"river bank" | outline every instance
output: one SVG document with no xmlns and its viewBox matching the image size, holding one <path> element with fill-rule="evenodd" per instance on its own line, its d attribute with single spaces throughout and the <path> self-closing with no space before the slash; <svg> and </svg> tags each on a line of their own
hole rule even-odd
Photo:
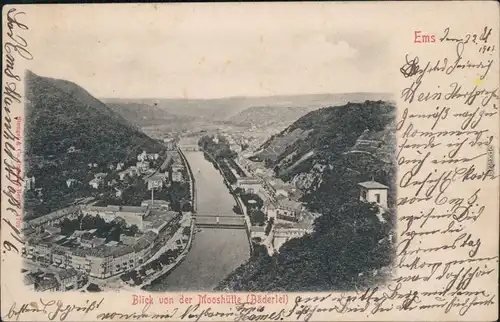
<svg viewBox="0 0 500 322">
<path fill-rule="evenodd" d="M 195 223 L 193 219 L 191 219 L 191 223 L 190 228 L 191 230 L 189 239 L 186 245 L 183 249 L 181 253 L 177 258 L 175 262 L 171 264 L 166 266 L 160 271 L 146 278 L 141 286 L 141 290 L 148 290 L 148 287 L 160 278 L 166 276 L 174 269 L 179 266 L 186 257 L 187 254 L 191 248 L 195 233 Z"/>
</svg>

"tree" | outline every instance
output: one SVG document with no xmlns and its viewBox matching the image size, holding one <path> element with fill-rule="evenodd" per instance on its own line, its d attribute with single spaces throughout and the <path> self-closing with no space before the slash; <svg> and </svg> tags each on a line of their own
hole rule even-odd
<svg viewBox="0 0 500 322">
<path fill-rule="evenodd" d="M 265 224 L 266 220 L 267 219 L 265 213 L 260 210 L 252 210 L 250 213 L 250 218 L 252 225 L 257 225 L 261 226 Z"/>
<path fill-rule="evenodd" d="M 265 235 L 268 236 L 272 229 L 274 222 L 274 217 L 270 217 L 272 218 L 269 218 L 265 231 Z"/>
<path fill-rule="evenodd" d="M 79 219 L 75 219 L 71 220 L 67 218 L 64 218 L 60 225 L 61 229 L 61 234 L 63 235 L 70 236 L 74 231 L 79 229 L 80 221 Z"/>
<path fill-rule="evenodd" d="M 109 233 L 106 239 L 107 243 L 109 241 L 120 241 L 120 236 L 122 232 L 122 228 L 118 225 L 114 225 L 109 232 Z"/>
<path fill-rule="evenodd" d="M 266 246 L 259 244 L 254 244 L 253 256 L 256 257 L 268 256 L 268 251 Z"/>
<path fill-rule="evenodd" d="M 134 236 L 138 233 L 139 229 L 137 225 L 133 224 L 125 230 L 123 231 L 124 235 L 129 236 Z"/>
<path fill-rule="evenodd" d="M 173 182 L 169 188 L 168 193 L 168 197 L 174 211 L 177 211 L 182 210 L 181 207 L 182 201 L 187 200 L 189 199 L 190 193 L 189 188 L 189 184 L 185 183 Z"/>
<path fill-rule="evenodd" d="M 135 276 L 137 277 L 133 277 L 133 282 L 134 280 L 135 285 L 141 285 L 143 282 L 142 278 L 139 276 Z"/>
<path fill-rule="evenodd" d="M 98 292 L 102 291 L 97 284 L 92 283 L 91 282 L 87 288 L 87 291 L 92 292 Z"/>
<path fill-rule="evenodd" d="M 81 228 L 82 230 L 86 230 L 93 229 L 96 225 L 96 219 L 94 216 L 90 215 L 86 215 L 81 221 Z"/>
<path fill-rule="evenodd" d="M 258 209 L 258 210 L 262 209 L 263 205 L 263 201 L 260 197 L 260 196 L 254 193 L 243 193 L 242 192 L 241 197 L 246 206 L 250 209 Z M 250 200 L 251 200 L 255 201 L 251 203 Z"/>
<path fill-rule="evenodd" d="M 233 211 L 235 214 L 239 214 L 239 215 L 243 214 L 243 213 L 240 207 L 236 205 L 233 206 Z"/>
<path fill-rule="evenodd" d="M 182 206 L 181 211 L 188 212 L 192 210 L 192 207 L 190 202 L 184 202 Z"/>
<path fill-rule="evenodd" d="M 128 272 L 126 273 L 121 275 L 120 277 L 122 280 L 122 281 L 126 282 L 130 280 L 131 279 L 131 275 L 130 272 Z"/>
</svg>

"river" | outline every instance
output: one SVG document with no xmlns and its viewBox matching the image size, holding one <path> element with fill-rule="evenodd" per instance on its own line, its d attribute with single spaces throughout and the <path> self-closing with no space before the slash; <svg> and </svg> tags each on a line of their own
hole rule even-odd
<svg viewBox="0 0 500 322">
<path fill-rule="evenodd" d="M 197 232 L 191 249 L 183 262 L 167 276 L 161 278 L 147 289 L 153 291 L 210 291 L 223 279 L 249 258 L 250 251 L 246 231 L 242 229 L 221 229 L 203 228 L 201 232 Z M 197 192 L 197 211 L 199 215 L 208 214 L 232 215 L 237 216 L 232 210 L 235 202 L 224 183 L 222 177 L 212 164 L 205 159 L 202 152 L 184 152 L 194 174 Z"/>
</svg>

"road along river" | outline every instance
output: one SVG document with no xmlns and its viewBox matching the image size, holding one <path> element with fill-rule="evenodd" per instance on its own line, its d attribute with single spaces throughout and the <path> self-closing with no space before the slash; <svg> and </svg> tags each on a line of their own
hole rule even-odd
<svg viewBox="0 0 500 322">
<path fill-rule="evenodd" d="M 229 274 L 249 258 L 250 250 L 245 229 L 223 229 L 203 228 L 201 232 L 196 233 L 192 247 L 184 261 L 169 274 L 157 280 L 146 290 L 155 291 L 210 291 Z M 215 169 L 213 165 L 204 158 L 203 152 L 184 152 L 193 172 L 197 191 L 197 214 L 202 215 L 234 215 L 233 208 L 235 201 L 223 181 L 221 174 Z"/>
</svg>

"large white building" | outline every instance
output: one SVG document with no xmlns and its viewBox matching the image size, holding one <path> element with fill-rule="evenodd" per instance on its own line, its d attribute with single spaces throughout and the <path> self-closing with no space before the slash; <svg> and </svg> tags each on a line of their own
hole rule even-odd
<svg viewBox="0 0 500 322">
<path fill-rule="evenodd" d="M 266 213 L 269 218 L 273 217 L 279 222 L 298 222 L 300 218 L 303 209 L 301 203 L 289 199 L 285 197 L 280 196 L 277 201 L 273 203 L 270 201 L 265 203 L 265 209 Z"/>
<path fill-rule="evenodd" d="M 245 191 L 254 193 L 255 192 L 262 191 L 263 189 L 261 182 L 261 180 L 257 178 L 247 177 L 237 178 L 236 186 L 240 188 L 245 190 Z"/>
<path fill-rule="evenodd" d="M 137 169 L 142 173 L 147 171 L 149 168 L 149 162 L 147 161 L 140 161 L 136 163 L 136 165 Z"/>
<path fill-rule="evenodd" d="M 373 202 L 375 203 L 384 210 L 387 210 L 388 205 L 387 196 L 389 187 L 377 182 L 372 180 L 373 181 L 368 181 L 359 183 L 360 189 L 360 200 L 366 202 Z"/>
<path fill-rule="evenodd" d="M 160 189 L 167 184 L 168 180 L 168 174 L 166 173 L 157 173 L 145 179 L 147 183 L 148 187 L 148 190 L 155 189 Z"/>
<path fill-rule="evenodd" d="M 92 206 L 88 206 L 82 207 L 82 211 L 84 215 L 99 216 L 105 220 L 106 222 L 110 222 L 119 217 L 123 219 L 129 226 L 136 225 L 141 231 L 143 228 L 143 219 L 149 214 L 149 210 L 147 207 L 129 206 L 115 206 L 109 205 L 105 207 Z"/>
<path fill-rule="evenodd" d="M 31 190 L 35 188 L 35 178 L 33 175 L 32 177 L 28 177 L 24 178 L 24 183 L 26 191 L 27 190 Z"/>
<path fill-rule="evenodd" d="M 313 228 L 312 224 L 304 223 L 279 223 L 274 225 L 272 232 L 273 234 L 273 247 L 277 250 L 286 242 L 291 239 L 295 238 L 299 238 L 305 235 L 305 234 L 309 234 L 313 232 Z"/>
<path fill-rule="evenodd" d="M 103 180 L 99 178 L 95 178 L 89 181 L 89 185 L 93 187 L 94 189 L 98 189 L 101 185 L 103 181 Z"/>
<path fill-rule="evenodd" d="M 183 182 L 183 177 L 182 172 L 178 171 L 172 171 L 172 175 L 171 173 L 172 179 L 171 177 L 172 182 Z"/>
<path fill-rule="evenodd" d="M 131 245 L 115 245 L 109 246 L 103 245 L 93 248 L 84 247 L 76 249 L 64 246 L 56 245 L 44 241 L 36 240 L 29 240 L 23 248 L 22 254 L 29 259 L 35 258 L 40 262 L 51 263 L 55 266 L 67 269 L 75 269 L 96 278 L 105 278 L 126 272 L 148 260 L 152 254 L 152 250 L 158 240 L 158 234 L 152 231 L 148 231 L 140 237 Z"/>
<path fill-rule="evenodd" d="M 171 151 L 176 149 L 176 143 L 174 139 L 172 138 L 165 138 L 163 141 L 167 149 L 167 150 Z"/>
<path fill-rule="evenodd" d="M 124 180 L 127 177 L 133 177 L 137 175 L 138 173 L 137 168 L 134 166 L 132 166 L 128 168 L 127 169 L 122 171 L 118 173 L 120 180 Z"/>
</svg>

